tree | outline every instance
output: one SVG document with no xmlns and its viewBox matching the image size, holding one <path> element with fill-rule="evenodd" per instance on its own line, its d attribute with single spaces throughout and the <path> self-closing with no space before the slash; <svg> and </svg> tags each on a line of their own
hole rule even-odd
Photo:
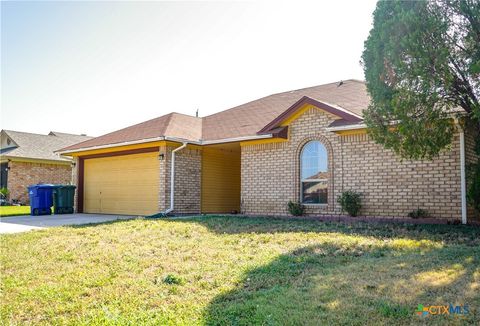
<svg viewBox="0 0 480 326">
<path fill-rule="evenodd" d="M 371 104 L 365 112 L 365 121 L 374 140 L 405 158 L 414 159 L 432 159 L 451 144 L 456 126 L 451 122 L 455 116 L 475 130 L 477 142 L 476 151 L 480 154 L 480 0 L 396 1 L 379 1 L 374 12 L 373 27 L 365 43 L 362 59 L 368 92 L 371 97 Z"/>
<path fill-rule="evenodd" d="M 434 157 L 452 141 L 454 127 L 448 118 L 454 110 L 461 108 L 467 113 L 467 119 L 476 122 L 476 129 L 480 129 L 480 3 L 476 0 L 440 0 L 436 1 L 379 1 L 374 14 L 374 25 L 366 42 L 362 58 L 368 90 L 372 98 L 371 106 L 365 111 L 365 120 L 375 140 L 405 157 L 417 159 Z"/>
</svg>

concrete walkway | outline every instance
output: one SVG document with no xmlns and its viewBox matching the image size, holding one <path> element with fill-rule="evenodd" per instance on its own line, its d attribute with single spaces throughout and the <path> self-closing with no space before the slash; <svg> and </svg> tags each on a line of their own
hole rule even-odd
<svg viewBox="0 0 480 326">
<path fill-rule="evenodd" d="M 77 225 L 107 222 L 117 220 L 121 220 L 135 218 L 134 216 L 105 215 L 101 214 L 62 214 L 62 215 L 22 216 L 2 217 L 0 220 L 0 234 L 11 233 L 16 233 L 51 227 L 69 225 Z"/>
</svg>

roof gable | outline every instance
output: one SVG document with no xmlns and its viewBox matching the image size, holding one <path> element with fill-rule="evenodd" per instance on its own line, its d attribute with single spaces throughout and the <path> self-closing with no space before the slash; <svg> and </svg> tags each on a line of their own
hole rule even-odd
<svg viewBox="0 0 480 326">
<path fill-rule="evenodd" d="M 6 130 L 1 130 L 0 137 L 0 148 L 1 146 L 0 153 L 6 152 L 4 151 L 9 150 L 10 150 L 16 147 L 18 147 L 18 144 L 13 140 L 11 136 L 7 134 Z"/>
<path fill-rule="evenodd" d="M 269 131 L 273 130 L 281 126 L 284 126 L 299 117 L 296 114 L 308 105 L 311 105 L 319 109 L 336 116 L 344 120 L 354 122 L 358 122 L 362 120 L 362 117 L 337 106 L 336 106 L 319 101 L 316 100 L 307 96 L 303 96 L 303 97 L 274 119 L 259 131 L 258 133 L 265 133 Z"/>
</svg>

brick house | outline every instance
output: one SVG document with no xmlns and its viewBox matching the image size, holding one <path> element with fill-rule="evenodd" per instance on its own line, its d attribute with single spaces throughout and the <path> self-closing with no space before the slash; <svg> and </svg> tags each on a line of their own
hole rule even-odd
<svg viewBox="0 0 480 326">
<path fill-rule="evenodd" d="M 187 213 L 222 213 L 239 212 L 252 215 L 287 215 L 286 203 L 291 200 L 304 202 L 308 215 L 338 215 L 342 213 L 336 199 L 342 191 L 351 189 L 362 193 L 363 201 L 362 216 L 406 217 L 409 212 L 418 208 L 426 209 L 433 217 L 451 219 L 474 218 L 474 213 L 462 199 L 462 158 L 468 162 L 479 159 L 473 153 L 474 136 L 472 131 L 459 129 L 451 148 L 432 161 L 416 161 L 402 160 L 370 139 L 361 114 L 370 102 L 364 82 L 349 79 L 341 83 L 334 83 L 271 95 L 203 118 L 173 113 L 120 130 L 62 149 L 61 154 L 72 156 L 76 163 L 75 178 L 78 185 L 77 211 L 90 213 L 151 214 L 162 212 Z"/>
<path fill-rule="evenodd" d="M 91 139 L 92 137 L 55 132 L 51 132 L 47 135 L 29 133 L 7 130 L 2 130 L 0 134 L 0 165 L 1 173 L 0 180 L 1 184 L 0 188 L 6 187 L 10 192 L 9 196 L 10 200 L 27 204 L 29 201 L 27 187 L 32 184 L 45 183 L 70 184 L 72 181 L 72 160 L 67 157 L 62 157 L 53 151 L 64 147 L 70 145 Z"/>
</svg>

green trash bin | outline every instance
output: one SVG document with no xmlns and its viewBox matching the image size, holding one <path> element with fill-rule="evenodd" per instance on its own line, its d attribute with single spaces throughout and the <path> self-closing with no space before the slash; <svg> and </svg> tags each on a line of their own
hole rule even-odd
<svg viewBox="0 0 480 326">
<path fill-rule="evenodd" d="M 72 214 L 74 211 L 74 198 L 76 186 L 70 185 L 57 185 L 53 193 L 53 198 L 54 214 Z"/>
</svg>

